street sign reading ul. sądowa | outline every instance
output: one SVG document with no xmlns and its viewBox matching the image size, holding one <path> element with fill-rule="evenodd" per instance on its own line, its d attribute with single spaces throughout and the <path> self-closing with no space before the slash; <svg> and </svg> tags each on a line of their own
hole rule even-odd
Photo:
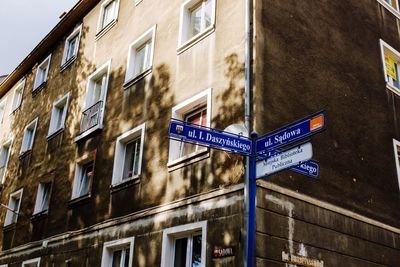
<svg viewBox="0 0 400 267">
<path fill-rule="evenodd" d="M 251 140 L 243 136 L 233 134 L 216 130 L 217 129 L 207 128 L 198 125 L 190 124 L 177 120 L 171 120 L 169 130 L 169 134 L 170 138 L 181 141 L 203 145 L 212 147 L 214 148 L 232 152 L 245 155 L 251 155 L 251 150 L 252 144 Z"/>
<path fill-rule="evenodd" d="M 324 114 L 321 112 L 319 112 L 299 121 L 284 127 L 279 130 L 275 131 L 270 134 L 263 136 L 257 139 L 256 144 L 256 151 L 257 155 L 261 155 L 271 150 L 305 138 L 319 132 L 323 130 L 324 124 Z"/>
</svg>

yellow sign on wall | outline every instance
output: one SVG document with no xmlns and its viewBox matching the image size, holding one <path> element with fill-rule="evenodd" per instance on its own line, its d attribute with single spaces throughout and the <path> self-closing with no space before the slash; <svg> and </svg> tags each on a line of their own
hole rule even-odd
<svg viewBox="0 0 400 267">
<path fill-rule="evenodd" d="M 385 63 L 386 71 L 387 75 L 393 79 L 394 80 L 396 80 L 397 75 L 396 74 L 396 69 L 394 60 L 387 55 L 385 55 Z"/>
</svg>

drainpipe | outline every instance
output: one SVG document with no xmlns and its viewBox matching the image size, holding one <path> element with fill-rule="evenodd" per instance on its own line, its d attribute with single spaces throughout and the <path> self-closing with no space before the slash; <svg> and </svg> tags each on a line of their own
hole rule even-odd
<svg viewBox="0 0 400 267">
<path fill-rule="evenodd" d="M 253 106 L 253 57 L 253 0 L 245 0 L 245 94 L 244 98 L 245 106 L 245 126 L 247 129 L 249 134 L 253 132 L 253 124 L 252 120 Z M 252 156 L 245 156 L 245 166 L 244 189 L 245 220 L 244 231 L 244 249 L 243 253 L 244 257 L 244 267 L 252 267 L 254 262 L 254 234 L 255 236 L 254 222 L 250 221 L 251 219 L 250 213 L 253 212 L 250 203 L 251 190 L 254 190 L 254 185 L 255 181 L 250 181 L 250 165 Z"/>
</svg>

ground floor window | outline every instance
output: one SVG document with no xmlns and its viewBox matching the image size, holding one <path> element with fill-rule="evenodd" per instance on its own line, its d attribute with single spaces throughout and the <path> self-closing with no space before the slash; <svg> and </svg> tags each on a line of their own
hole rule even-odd
<svg viewBox="0 0 400 267">
<path fill-rule="evenodd" d="M 126 239 L 115 240 L 104 243 L 101 267 L 132 267 L 132 262 L 134 239 L 133 237 L 125 238 Z"/>
</svg>

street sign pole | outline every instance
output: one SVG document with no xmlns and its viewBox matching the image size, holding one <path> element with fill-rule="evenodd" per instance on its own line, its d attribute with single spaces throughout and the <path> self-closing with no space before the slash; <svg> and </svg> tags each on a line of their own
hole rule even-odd
<svg viewBox="0 0 400 267">
<path fill-rule="evenodd" d="M 255 242 L 255 236 L 256 228 L 255 230 L 256 222 L 256 164 L 256 152 L 255 147 L 257 136 L 257 134 L 253 132 L 251 135 L 252 143 L 252 154 L 250 155 L 249 174 L 249 196 L 248 194 L 249 200 L 248 199 L 249 207 L 249 211 L 248 226 L 247 233 L 248 237 L 247 256 L 247 266 L 250 267 L 254 266 L 255 256 L 254 258 Z"/>
</svg>

